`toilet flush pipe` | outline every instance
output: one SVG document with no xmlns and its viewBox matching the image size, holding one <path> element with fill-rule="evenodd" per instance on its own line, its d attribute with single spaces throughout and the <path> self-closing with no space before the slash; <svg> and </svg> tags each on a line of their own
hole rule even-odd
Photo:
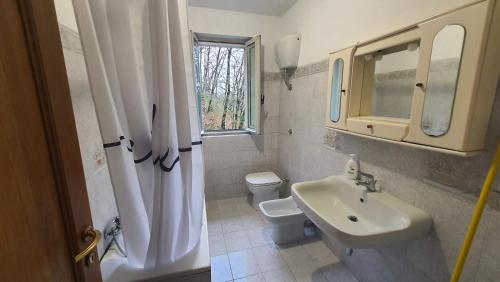
<svg viewBox="0 0 500 282">
<path fill-rule="evenodd" d="M 488 171 L 488 173 L 482 189 L 475 209 L 465 238 L 458 258 L 451 278 L 451 282 L 458 282 L 463 269 L 464 264 L 470 249 L 472 243 L 486 203 L 493 183 L 498 169 L 500 165 L 500 142 L 499 142 L 491 165 Z"/>
</svg>

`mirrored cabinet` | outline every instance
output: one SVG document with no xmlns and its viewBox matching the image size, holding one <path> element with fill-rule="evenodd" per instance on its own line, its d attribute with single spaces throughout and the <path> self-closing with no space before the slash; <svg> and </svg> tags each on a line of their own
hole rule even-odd
<svg viewBox="0 0 500 282">
<path fill-rule="evenodd" d="M 327 107 L 325 119 L 325 123 L 327 127 L 342 129 L 346 129 L 346 123 L 348 103 L 348 99 L 347 94 L 349 90 L 352 54 L 354 48 L 350 47 L 330 54 L 329 61 L 329 72 L 328 77 L 329 77 L 327 101 Z"/>
<path fill-rule="evenodd" d="M 457 24 L 450 24 L 443 27 L 434 37 L 431 52 L 426 84 L 426 94 L 424 98 L 424 103 L 422 111 L 421 127 L 423 132 L 427 135 L 436 137 L 444 135 L 448 132 L 451 122 L 453 105 L 455 100 L 460 67 L 465 37 L 465 28 Z"/>
<path fill-rule="evenodd" d="M 464 156 L 472 155 L 484 149 L 485 138 L 500 72 L 500 5 L 494 1 L 479 1 L 466 6 L 432 18 L 381 37 L 359 44 L 352 48 L 341 50 L 330 55 L 330 66 L 327 104 L 326 126 L 348 133 L 391 142 Z"/>
</svg>

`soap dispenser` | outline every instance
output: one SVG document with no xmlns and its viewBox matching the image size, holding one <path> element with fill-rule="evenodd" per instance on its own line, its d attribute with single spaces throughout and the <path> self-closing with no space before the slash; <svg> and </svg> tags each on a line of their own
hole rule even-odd
<svg viewBox="0 0 500 282">
<path fill-rule="evenodd" d="M 350 154 L 350 158 L 345 167 L 345 174 L 346 178 L 354 180 L 357 179 L 360 167 L 359 160 L 356 154 Z"/>
</svg>

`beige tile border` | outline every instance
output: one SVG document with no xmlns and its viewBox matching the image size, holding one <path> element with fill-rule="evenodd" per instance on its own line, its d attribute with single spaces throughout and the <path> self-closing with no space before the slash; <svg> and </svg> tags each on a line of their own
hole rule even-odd
<svg viewBox="0 0 500 282">
<path fill-rule="evenodd" d="M 327 59 L 320 61 L 302 66 L 298 67 L 294 72 L 291 79 L 293 79 L 314 74 L 328 71 L 328 59 Z M 282 79 L 281 77 L 281 73 L 279 72 L 265 72 L 264 75 L 264 81 L 278 81 Z"/>
</svg>

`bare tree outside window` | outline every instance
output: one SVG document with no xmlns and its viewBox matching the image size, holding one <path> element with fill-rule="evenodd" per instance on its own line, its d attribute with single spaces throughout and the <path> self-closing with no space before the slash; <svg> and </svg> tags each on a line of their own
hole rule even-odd
<svg viewBox="0 0 500 282">
<path fill-rule="evenodd" d="M 196 57 L 199 68 L 199 77 L 200 81 L 198 89 L 201 100 L 201 114 L 203 130 L 207 131 L 214 130 L 234 130 L 243 129 L 245 125 L 245 90 L 244 86 L 245 80 L 244 61 L 244 48 L 230 47 L 199 44 L 196 49 L 198 53 Z"/>
</svg>

